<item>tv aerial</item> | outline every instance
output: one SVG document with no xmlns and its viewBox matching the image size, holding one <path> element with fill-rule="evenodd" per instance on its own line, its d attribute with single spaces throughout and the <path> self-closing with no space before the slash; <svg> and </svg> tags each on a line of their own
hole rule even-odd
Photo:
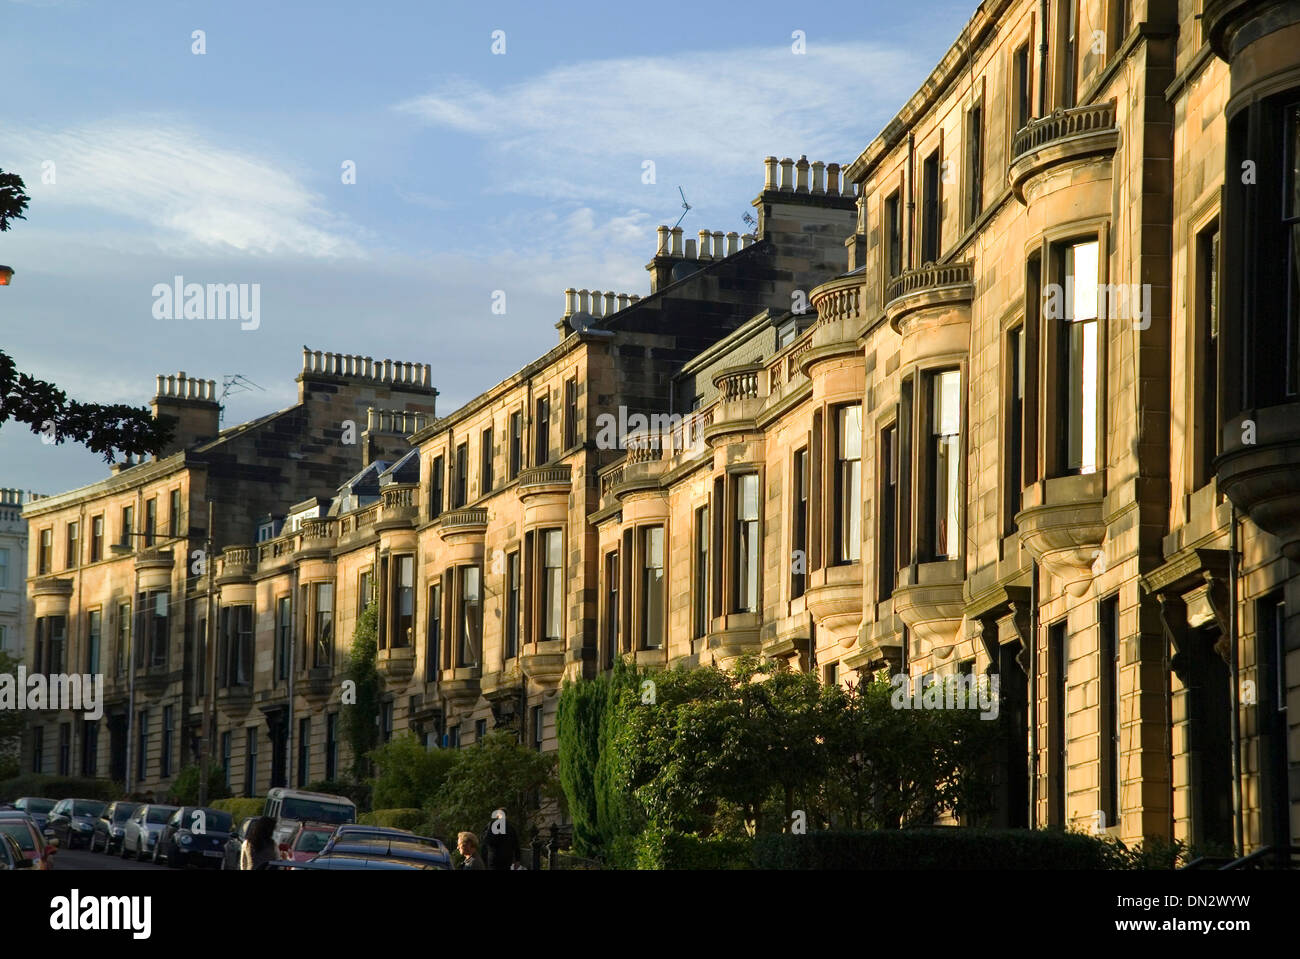
<svg viewBox="0 0 1300 959">
<path fill-rule="evenodd" d="M 683 212 L 674 225 L 674 229 L 678 227 L 686 215 L 692 208 L 690 204 L 687 201 L 681 186 L 679 186 L 679 194 L 681 195 Z"/>
<path fill-rule="evenodd" d="M 224 422 L 225 404 L 225 399 L 229 395 L 255 390 L 264 391 L 266 390 L 240 373 L 223 375 L 223 385 L 221 394 L 218 401 L 220 405 L 220 419 Z"/>
</svg>

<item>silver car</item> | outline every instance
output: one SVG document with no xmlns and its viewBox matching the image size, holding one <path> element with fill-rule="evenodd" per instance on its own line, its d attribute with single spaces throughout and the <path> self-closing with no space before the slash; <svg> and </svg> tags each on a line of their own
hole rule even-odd
<svg viewBox="0 0 1300 959">
<path fill-rule="evenodd" d="M 170 817 L 179 807 L 156 804 L 144 804 L 139 807 L 126 822 L 120 848 L 123 860 L 132 854 L 139 861 L 151 858 L 164 826 Z"/>
</svg>

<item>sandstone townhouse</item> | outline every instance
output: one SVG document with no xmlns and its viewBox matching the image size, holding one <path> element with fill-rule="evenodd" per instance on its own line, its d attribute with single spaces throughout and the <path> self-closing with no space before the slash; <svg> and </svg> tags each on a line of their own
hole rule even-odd
<svg viewBox="0 0 1300 959">
<path fill-rule="evenodd" d="M 338 670 L 358 614 L 371 599 L 379 603 L 384 735 L 411 728 L 432 744 L 465 745 L 501 725 L 542 749 L 554 748 L 554 698 L 563 679 L 594 675 L 624 656 L 650 666 L 701 665 L 759 653 L 839 683 L 904 672 L 917 679 L 994 672 L 1001 682 L 998 825 L 1090 827 L 1131 841 L 1160 836 L 1226 855 L 1289 844 L 1300 829 L 1300 282 L 1300 2 L 1278 0 L 985 0 L 915 94 L 849 165 L 767 157 L 753 236 L 659 229 L 646 295 L 568 289 L 556 347 L 452 413 L 435 418 L 415 394 L 371 404 L 372 447 L 336 476 L 295 476 L 256 506 L 270 516 L 262 543 L 249 511 L 225 517 L 217 571 L 222 621 L 221 754 L 237 789 L 334 777 L 338 770 Z M 60 615 L 91 635 L 81 588 L 39 548 L 29 562 L 37 663 Z M 118 511 L 166 459 L 126 469 L 103 485 L 27 506 L 33 542 L 65 541 L 75 505 L 98 496 Z M 25 745 L 24 762 L 54 768 L 43 728 Z M 155 736 L 140 781 L 163 783 Z M 170 588 L 193 599 L 200 584 L 174 569 Z M 176 707 L 192 717 L 196 701 L 177 676 Z M 136 543 L 135 570 L 152 577 L 151 554 Z M 176 626 L 175 655 L 194 646 Z"/>
</svg>

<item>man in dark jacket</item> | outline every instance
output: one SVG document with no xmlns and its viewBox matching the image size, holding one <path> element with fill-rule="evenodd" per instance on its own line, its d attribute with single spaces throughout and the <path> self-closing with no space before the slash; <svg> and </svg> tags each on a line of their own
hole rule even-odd
<svg viewBox="0 0 1300 959">
<path fill-rule="evenodd" d="M 487 870 L 508 871 L 520 861 L 520 846 L 517 833 L 507 820 L 504 810 L 499 809 L 494 812 L 492 820 L 484 834 L 483 845 L 483 856 Z"/>
</svg>

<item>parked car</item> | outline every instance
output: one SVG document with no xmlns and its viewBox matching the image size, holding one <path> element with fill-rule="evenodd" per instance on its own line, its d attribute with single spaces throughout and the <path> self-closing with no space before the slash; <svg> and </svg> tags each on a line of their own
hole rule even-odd
<svg viewBox="0 0 1300 959">
<path fill-rule="evenodd" d="M 298 863 L 288 860 L 270 860 L 258 869 L 291 870 L 356 870 L 360 869 L 381 870 L 429 870 L 437 868 L 426 863 L 403 859 L 374 857 L 330 856 L 319 856 L 305 862 Z"/>
<path fill-rule="evenodd" d="M 177 811 L 178 807 L 158 804 L 143 804 L 127 819 L 119 852 L 124 859 L 131 855 L 142 861 L 151 856 L 162 830 L 171 814 Z"/>
<path fill-rule="evenodd" d="M 339 825 L 330 841 L 322 851 L 322 854 L 328 853 L 334 843 L 361 840 L 394 840 L 424 844 L 440 849 L 450 860 L 450 851 L 444 842 L 437 838 L 420 836 L 410 831 L 396 828 L 358 824 Z"/>
<path fill-rule="evenodd" d="M 42 797 L 21 797 L 14 801 L 15 809 L 28 814 L 35 822 L 39 830 L 44 831 L 47 816 L 56 804 L 55 800 Z"/>
<path fill-rule="evenodd" d="M 8 835 L 17 842 L 25 858 L 31 862 L 34 868 L 44 870 L 52 869 L 58 841 L 47 838 L 37 827 L 34 820 L 28 814 L 18 811 L 0 811 L 0 834 Z"/>
<path fill-rule="evenodd" d="M 33 862 L 25 857 L 22 850 L 16 840 L 6 833 L 0 831 L 0 871 L 8 871 L 33 868 Z"/>
<path fill-rule="evenodd" d="M 332 837 L 337 827 L 335 824 L 324 823 L 302 822 L 289 840 L 287 853 L 281 853 L 280 858 L 298 862 L 306 861 L 319 855 Z"/>
<path fill-rule="evenodd" d="M 73 849 L 80 845 L 89 847 L 95 823 L 103 812 L 107 804 L 102 801 L 70 798 L 61 800 L 56 804 L 47 817 L 46 829 L 51 830 L 64 848 Z"/>
<path fill-rule="evenodd" d="M 337 824 L 352 823 L 357 819 L 355 805 L 348 797 L 280 787 L 268 791 L 263 814 L 276 820 L 273 839 L 280 854 L 287 853 L 289 840 L 303 821 Z"/>
<path fill-rule="evenodd" d="M 240 870 L 242 845 L 250 826 L 258 817 L 246 817 L 240 824 L 238 830 L 230 835 L 224 847 L 224 856 L 220 863 L 220 868 L 224 870 Z"/>
<path fill-rule="evenodd" d="M 95 823 L 90 842 L 90 852 L 101 851 L 110 855 L 119 849 L 127 820 L 139 807 L 139 803 L 120 800 L 108 804 Z"/>
<path fill-rule="evenodd" d="M 452 868 L 450 855 L 444 850 L 425 843 L 391 839 L 364 839 L 360 840 L 344 839 L 333 843 L 319 858 L 343 857 L 348 858 L 372 858 L 420 863 L 433 869 L 448 870 Z"/>
<path fill-rule="evenodd" d="M 207 807 L 185 806 L 173 813 L 166 823 L 154 848 L 153 860 L 175 868 L 191 865 L 219 868 L 225 853 L 226 842 L 230 838 L 233 822 L 231 814 Z"/>
</svg>

